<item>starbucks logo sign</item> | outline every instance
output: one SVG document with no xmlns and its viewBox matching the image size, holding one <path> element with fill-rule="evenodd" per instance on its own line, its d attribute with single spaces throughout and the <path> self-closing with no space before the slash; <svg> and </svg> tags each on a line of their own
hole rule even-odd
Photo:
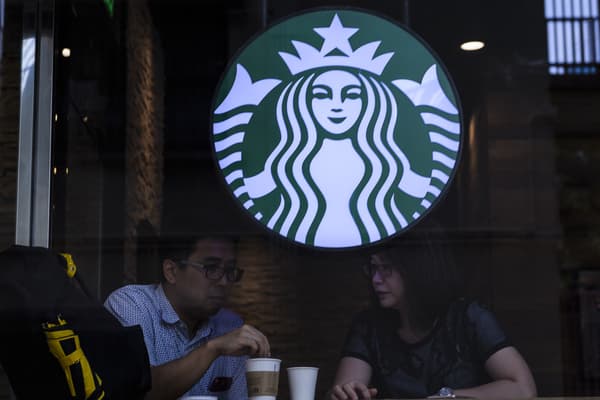
<svg viewBox="0 0 600 400">
<path fill-rule="evenodd" d="M 457 95 L 441 63 L 422 41 L 404 28 L 386 19 L 368 13 L 345 9 L 313 11 L 292 17 L 269 28 L 244 47 L 232 61 L 217 89 L 212 114 L 212 137 L 218 166 L 233 195 L 253 217 L 268 228 L 293 241 L 310 246 L 329 248 L 355 247 L 376 242 L 408 229 L 436 204 L 453 177 L 460 151 L 462 128 Z"/>
</svg>

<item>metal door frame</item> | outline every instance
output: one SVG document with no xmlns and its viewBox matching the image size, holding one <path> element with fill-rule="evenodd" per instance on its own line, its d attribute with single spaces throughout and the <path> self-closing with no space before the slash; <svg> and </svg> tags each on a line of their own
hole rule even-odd
<svg viewBox="0 0 600 400">
<path fill-rule="evenodd" d="M 50 216 L 53 115 L 54 32 L 55 6 L 54 0 L 25 0 L 23 6 L 23 39 L 22 50 L 19 142 L 15 242 L 20 245 L 48 247 L 50 243 Z"/>
</svg>

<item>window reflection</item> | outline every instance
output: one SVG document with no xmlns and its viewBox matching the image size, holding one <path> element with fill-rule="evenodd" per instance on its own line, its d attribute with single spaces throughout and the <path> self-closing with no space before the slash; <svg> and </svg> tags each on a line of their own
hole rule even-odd
<svg viewBox="0 0 600 400">
<path fill-rule="evenodd" d="M 598 17 L 598 0 L 545 0 L 545 15 L 547 22 L 547 38 L 549 71 L 550 75 L 589 75 L 598 73 L 598 63 L 600 63 L 600 25 Z"/>
</svg>

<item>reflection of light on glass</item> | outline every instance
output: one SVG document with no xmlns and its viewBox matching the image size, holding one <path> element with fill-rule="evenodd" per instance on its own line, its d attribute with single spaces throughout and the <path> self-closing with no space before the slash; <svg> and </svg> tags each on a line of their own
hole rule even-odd
<svg viewBox="0 0 600 400">
<path fill-rule="evenodd" d="M 555 32 L 555 24 L 553 21 L 549 21 L 547 26 L 548 44 L 548 51 L 549 63 L 553 64 L 556 63 L 556 55 Z"/>
<path fill-rule="evenodd" d="M 56 175 L 57 173 L 57 167 L 53 167 L 53 175 Z"/>
<path fill-rule="evenodd" d="M 585 16 L 589 16 L 590 14 L 589 2 L 587 1 L 583 1 L 582 4 L 582 15 Z"/>
<path fill-rule="evenodd" d="M 592 46 L 591 37 L 593 24 L 589 21 L 583 21 L 583 40 L 584 62 L 587 63 L 592 63 Z"/>
<path fill-rule="evenodd" d="M 569 18 L 573 17 L 572 16 L 571 3 L 571 1 L 566 1 L 564 4 L 564 17 Z"/>
<path fill-rule="evenodd" d="M 556 25 L 556 30 L 557 38 L 556 38 L 558 54 L 557 55 L 557 62 L 559 63 L 563 63 L 565 59 L 564 50 L 565 46 L 564 45 L 564 27 L 563 22 L 557 20 Z"/>
<path fill-rule="evenodd" d="M 577 18 L 581 18 L 582 17 L 581 10 L 581 6 L 580 1 L 575 1 L 573 5 L 573 17 Z"/>
<path fill-rule="evenodd" d="M 35 59 L 35 39 L 33 38 L 23 39 L 22 52 L 22 56 L 21 79 L 21 93 L 23 93 L 25 87 L 28 83 L 31 71 L 34 65 Z"/>
<path fill-rule="evenodd" d="M 580 63 L 582 62 L 582 58 L 581 29 L 581 25 L 579 21 L 575 21 L 573 22 L 574 32 L 574 41 L 575 61 L 576 63 Z"/>
<path fill-rule="evenodd" d="M 594 63 L 600 62 L 600 23 L 598 19 L 598 1 L 562 0 L 545 0 L 545 14 L 547 21 L 547 31 L 549 72 L 554 75 L 565 74 L 582 74 L 586 75 L 595 74 L 597 69 Z M 569 64 L 563 67 L 559 64 Z"/>
<path fill-rule="evenodd" d="M 68 166 L 65 170 L 65 174 L 68 175 L 69 174 L 69 170 Z"/>
<path fill-rule="evenodd" d="M 565 58 L 567 63 L 571 64 L 574 62 L 573 59 L 573 48 L 572 27 L 572 23 L 569 21 L 565 21 L 565 36 L 566 52 L 566 56 Z"/>
<path fill-rule="evenodd" d="M 460 48 L 465 51 L 474 51 L 482 49 L 485 45 L 484 42 L 480 41 L 467 41 L 469 42 L 465 42 L 460 45 Z"/>
<path fill-rule="evenodd" d="M 554 17 L 554 13 L 552 1 L 554 0 L 545 0 L 545 16 L 546 18 L 550 18 Z"/>
<path fill-rule="evenodd" d="M 4 0 L 0 0 L 0 60 L 2 57 L 3 51 L 2 46 L 3 42 L 3 38 L 4 18 L 4 8 L 5 10 Z"/>
<path fill-rule="evenodd" d="M 54 117 L 54 122 L 58 122 L 58 114 L 55 114 Z"/>
<path fill-rule="evenodd" d="M 471 169 L 470 174 L 471 172 L 472 177 L 476 176 L 479 170 L 477 153 L 478 147 L 476 141 L 476 114 L 473 114 L 471 117 L 469 122 L 468 135 L 469 148 L 471 165 L 470 164 Z"/>
<path fill-rule="evenodd" d="M 87 123 L 88 121 L 88 116 L 86 115 L 85 117 L 84 115 L 82 119 L 84 123 Z"/>
<path fill-rule="evenodd" d="M 62 56 L 66 58 L 70 57 L 71 53 L 71 52 L 70 48 L 63 48 L 61 52 Z"/>
<path fill-rule="evenodd" d="M 555 5 L 555 17 L 557 18 L 561 18 L 564 16 L 563 13 L 563 0 L 556 0 L 554 1 Z"/>
<path fill-rule="evenodd" d="M 600 25 L 598 20 L 597 19 L 594 23 L 595 27 L 595 41 L 596 47 L 595 51 L 596 57 L 596 62 L 600 64 Z"/>
</svg>

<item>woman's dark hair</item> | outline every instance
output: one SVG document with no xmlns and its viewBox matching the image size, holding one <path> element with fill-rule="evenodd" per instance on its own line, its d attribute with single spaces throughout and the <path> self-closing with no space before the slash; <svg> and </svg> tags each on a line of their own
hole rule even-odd
<svg viewBox="0 0 600 400">
<path fill-rule="evenodd" d="M 191 254 L 193 253 L 198 242 L 202 240 L 211 240 L 229 242 L 235 247 L 237 247 L 238 239 L 237 237 L 223 234 L 214 234 L 210 235 L 189 235 L 164 238 L 160 241 L 160 254 L 159 273 L 160 281 L 164 283 L 165 279 L 162 269 L 162 264 L 164 260 L 169 259 L 175 262 L 188 259 Z"/>
<path fill-rule="evenodd" d="M 462 281 L 459 277 L 451 252 L 449 243 L 445 240 L 443 235 L 417 231 L 408 233 L 372 253 L 378 255 L 398 271 L 403 280 L 408 313 L 408 317 L 413 325 L 422 328 L 428 328 L 432 326 L 435 320 L 446 312 L 450 304 L 460 297 Z M 379 307 L 380 311 L 387 312 Z"/>
</svg>

